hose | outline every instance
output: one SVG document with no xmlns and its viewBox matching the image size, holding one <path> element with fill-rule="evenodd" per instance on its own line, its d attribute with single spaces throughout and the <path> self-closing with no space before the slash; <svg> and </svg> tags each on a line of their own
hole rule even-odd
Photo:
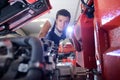
<svg viewBox="0 0 120 80">
<path fill-rule="evenodd" d="M 89 6 L 88 5 L 88 4 L 83 1 L 85 0 L 81 0 L 82 3 L 87 9 L 94 10 L 94 8 Z"/>
<path fill-rule="evenodd" d="M 11 41 L 16 44 L 22 46 L 31 46 L 32 47 L 31 58 L 29 62 L 29 65 L 33 65 L 38 62 L 41 63 L 43 62 L 43 51 L 42 46 L 40 40 L 34 37 L 18 37 L 14 38 L 11 38 Z M 37 68 L 34 67 L 30 69 L 29 68 L 28 74 L 27 72 L 26 79 L 24 80 L 41 80 L 42 78 L 42 70 L 38 68 L 40 67 L 35 67 Z"/>
</svg>

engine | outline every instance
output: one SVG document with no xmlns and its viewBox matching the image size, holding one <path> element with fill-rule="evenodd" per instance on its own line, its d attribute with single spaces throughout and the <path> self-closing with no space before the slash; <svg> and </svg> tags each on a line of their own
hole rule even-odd
<svg viewBox="0 0 120 80">
<path fill-rule="evenodd" d="M 54 74 L 54 70 L 58 70 L 56 69 L 57 57 L 57 53 L 58 49 L 52 41 L 45 39 L 40 39 L 33 37 L 16 37 L 14 38 L 4 38 L 0 40 L 0 52 L 1 50 L 0 57 L 0 79 L 3 80 L 14 80 L 18 79 L 27 80 L 44 80 L 42 79 L 49 80 L 51 76 L 55 78 Z M 44 78 L 48 77 L 47 78 L 47 79 Z M 47 77 L 42 77 L 45 76 Z M 37 75 L 34 75 L 35 74 Z"/>
</svg>

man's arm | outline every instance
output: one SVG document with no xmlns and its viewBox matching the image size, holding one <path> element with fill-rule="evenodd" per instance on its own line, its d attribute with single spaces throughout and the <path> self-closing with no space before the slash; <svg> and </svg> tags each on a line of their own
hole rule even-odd
<svg viewBox="0 0 120 80">
<path fill-rule="evenodd" d="M 45 37 L 49 30 L 51 26 L 50 22 L 48 21 L 46 21 L 46 22 L 42 28 L 39 33 L 39 38 L 41 38 Z"/>
</svg>

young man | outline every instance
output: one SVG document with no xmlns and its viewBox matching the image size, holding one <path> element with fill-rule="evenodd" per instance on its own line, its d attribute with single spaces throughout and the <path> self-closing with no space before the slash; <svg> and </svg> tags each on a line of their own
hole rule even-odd
<svg viewBox="0 0 120 80">
<path fill-rule="evenodd" d="M 62 9 L 57 12 L 55 21 L 52 23 L 52 22 L 47 20 L 43 27 L 40 31 L 39 36 L 41 38 L 45 37 L 49 40 L 55 41 L 54 42 L 58 47 L 59 45 L 60 40 L 64 39 L 63 40 L 66 38 L 66 29 L 68 24 L 69 24 L 71 16 L 70 12 L 65 9 Z"/>
</svg>

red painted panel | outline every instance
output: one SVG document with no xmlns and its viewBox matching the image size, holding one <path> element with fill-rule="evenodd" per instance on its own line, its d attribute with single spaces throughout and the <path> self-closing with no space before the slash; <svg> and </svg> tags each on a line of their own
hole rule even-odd
<svg viewBox="0 0 120 80">
<path fill-rule="evenodd" d="M 95 3 L 94 7 L 95 5 L 95 16 L 97 19 L 98 24 L 99 22 L 100 27 L 108 28 L 106 29 L 108 30 L 109 29 L 113 29 L 115 27 L 119 26 L 120 24 L 119 20 L 120 22 L 120 0 L 103 0 L 105 1 L 101 0 L 94 0 L 94 5 Z"/>
<path fill-rule="evenodd" d="M 118 51 L 118 53 L 116 53 L 117 52 L 117 50 L 114 51 L 109 54 L 105 54 L 103 55 L 103 59 L 104 59 L 103 64 L 104 64 L 104 80 L 120 80 L 120 56 L 114 54 L 119 54 L 120 55 L 120 51 Z M 116 51 L 116 52 L 115 51 Z"/>
<path fill-rule="evenodd" d="M 94 35 L 94 29 L 93 22 L 93 18 L 88 18 L 85 14 L 81 14 L 79 20 L 80 26 L 77 26 L 80 28 L 76 28 L 74 29 L 78 29 L 80 30 L 75 30 L 74 34 L 77 35 L 78 35 L 77 32 L 78 31 L 80 31 L 81 35 L 80 33 L 79 36 L 75 36 L 77 40 L 78 39 L 82 41 L 82 46 L 81 44 L 82 48 L 82 51 L 77 53 L 79 54 L 78 55 L 80 60 L 77 60 L 78 64 L 79 64 L 83 67 L 90 69 L 92 68 L 96 68 L 95 52 Z"/>
<path fill-rule="evenodd" d="M 115 53 L 111 51 L 117 51 L 115 50 L 120 49 L 120 34 L 119 36 L 120 32 L 120 0 L 94 0 L 95 11 L 94 13 L 95 17 L 94 17 L 95 33 L 95 37 L 96 43 L 95 41 L 96 48 L 95 50 L 100 62 L 101 62 L 102 72 L 103 76 L 102 74 L 104 80 L 120 80 L 120 76 L 119 78 L 120 72 L 120 63 L 119 65 L 120 61 L 120 53 L 117 53 L 119 54 L 114 56 L 112 55 L 108 55 L 108 52 L 112 52 L 112 54 Z"/>
<path fill-rule="evenodd" d="M 118 28 L 115 28 L 109 31 L 110 42 L 110 46 L 113 47 L 120 47 L 120 27 L 116 27 Z"/>
</svg>

